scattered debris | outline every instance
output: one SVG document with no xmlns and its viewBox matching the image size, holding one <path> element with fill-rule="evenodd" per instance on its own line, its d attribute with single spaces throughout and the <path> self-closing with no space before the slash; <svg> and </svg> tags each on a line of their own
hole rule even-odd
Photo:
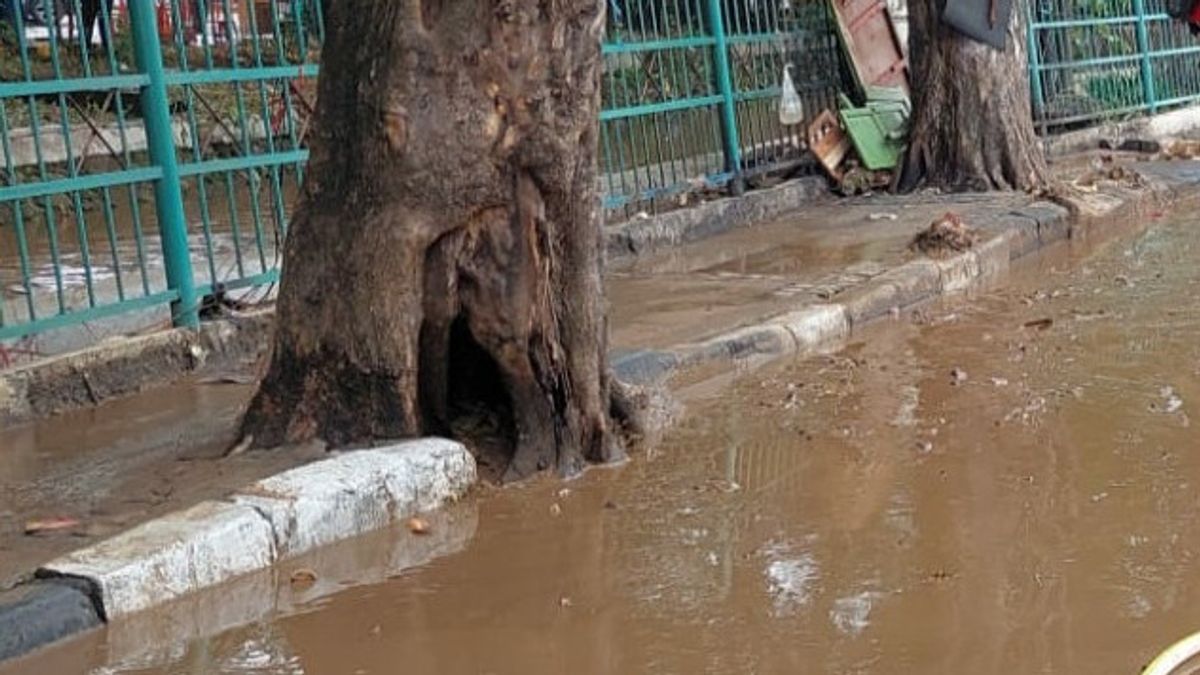
<svg viewBox="0 0 1200 675">
<path fill-rule="evenodd" d="M 1162 153 L 1162 158 L 1171 160 L 1178 159 L 1193 159 L 1200 158 L 1200 140 L 1176 140 L 1168 145 Z"/>
<path fill-rule="evenodd" d="M 878 221 L 882 220 L 895 221 L 898 219 L 898 215 L 894 213 L 882 212 L 870 213 L 867 220 L 872 221 Z"/>
<path fill-rule="evenodd" d="M 412 517 L 407 522 L 407 526 L 410 532 L 414 534 L 421 535 L 429 534 L 431 530 L 430 525 L 427 520 L 419 517 Z"/>
<path fill-rule="evenodd" d="M 910 247 L 932 257 L 937 257 L 968 250 L 973 247 L 978 240 L 978 235 L 964 223 L 960 216 L 952 212 L 948 212 L 936 220 L 927 228 L 916 235 Z"/>
<path fill-rule="evenodd" d="M 255 436 L 247 434 L 238 443 L 233 446 L 225 453 L 225 458 L 234 457 L 242 454 L 251 447 Z"/>
<path fill-rule="evenodd" d="M 1072 186 L 1086 192 L 1095 192 L 1099 182 L 1113 182 L 1127 187 L 1140 188 L 1146 185 L 1145 179 L 1141 174 L 1125 165 L 1112 163 L 1111 157 L 1096 162 L 1088 172 L 1072 181 Z"/>
<path fill-rule="evenodd" d="M 992 377 L 991 381 L 994 386 L 999 388 L 1007 386 L 1010 383 L 1007 379 L 999 377 Z"/>
<path fill-rule="evenodd" d="M 1022 325 L 1026 328 L 1041 330 L 1048 330 L 1053 324 L 1053 319 L 1047 317 L 1026 322 Z"/>
<path fill-rule="evenodd" d="M 290 578 L 290 582 L 293 587 L 305 587 L 310 586 L 315 583 L 318 577 L 315 571 L 309 568 L 298 568 L 291 573 Z"/>
<path fill-rule="evenodd" d="M 951 377 L 952 379 L 951 384 L 955 386 L 965 383 L 968 379 L 968 374 L 960 368 L 954 368 L 951 372 Z"/>
<path fill-rule="evenodd" d="M 603 505 L 605 509 L 610 510 L 615 510 L 619 508 L 617 504 L 611 500 L 607 500 Z"/>
<path fill-rule="evenodd" d="M 81 525 L 80 521 L 74 518 L 68 517 L 56 517 L 47 519 L 37 520 L 27 522 L 24 527 L 24 534 L 30 536 L 34 536 L 47 534 L 75 529 Z"/>
<path fill-rule="evenodd" d="M 202 378 L 196 381 L 199 385 L 222 385 L 226 384 L 237 385 L 243 385 L 254 384 L 257 380 L 256 376 L 252 374 L 244 374 L 228 373 L 215 376 Z"/>
<path fill-rule="evenodd" d="M 565 608 L 572 607 L 573 603 L 570 597 L 564 595 L 559 597 L 559 604 L 560 608 Z"/>
<path fill-rule="evenodd" d="M 841 126 L 835 113 L 827 109 L 818 114 L 809 126 L 807 134 L 809 148 L 829 175 L 835 182 L 840 183 L 843 176 L 841 165 L 851 151 L 851 143 Z"/>
<path fill-rule="evenodd" d="M 879 171 L 872 171 L 857 165 L 857 159 L 848 162 L 851 166 L 845 171 L 838 187 L 840 192 L 843 196 L 870 195 L 875 188 L 881 188 L 886 186 L 891 182 L 890 174 Z"/>
<path fill-rule="evenodd" d="M 1101 140 L 1098 145 L 1103 150 L 1116 150 L 1122 152 L 1127 152 L 1147 154 L 1153 154 L 1163 152 L 1163 147 L 1159 142 L 1151 139 L 1128 138 L 1123 140 L 1119 143 L 1105 139 Z"/>
<path fill-rule="evenodd" d="M 935 582 L 939 582 L 950 581 L 957 577 L 957 573 L 953 571 L 942 568 L 939 568 L 928 575 L 928 580 Z"/>
<path fill-rule="evenodd" d="M 556 517 L 560 515 L 562 511 L 560 506 L 556 502 L 549 507 L 550 515 Z"/>
</svg>

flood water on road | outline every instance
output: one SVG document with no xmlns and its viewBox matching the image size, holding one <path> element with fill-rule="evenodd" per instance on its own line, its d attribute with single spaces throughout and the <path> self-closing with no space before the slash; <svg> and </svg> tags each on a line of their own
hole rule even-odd
<svg viewBox="0 0 1200 675">
<path fill-rule="evenodd" d="M 70 672 L 84 663 L 96 673 L 947 673 L 1137 673 L 1161 648 L 1200 627 L 1200 399 L 1200 233 L 1189 216 L 1111 244 L 1085 257 L 1061 251 L 1022 267 L 1004 288 L 922 311 L 915 319 L 876 326 L 836 354 L 774 365 L 739 376 L 729 387 L 695 387 L 682 420 L 663 442 L 620 468 L 596 470 L 566 485 L 550 480 L 512 489 L 484 489 L 471 504 L 471 531 L 455 552 L 375 583 L 353 587 L 240 627 L 134 657 L 114 646 L 115 626 L 17 665 L 23 672 Z"/>
</svg>

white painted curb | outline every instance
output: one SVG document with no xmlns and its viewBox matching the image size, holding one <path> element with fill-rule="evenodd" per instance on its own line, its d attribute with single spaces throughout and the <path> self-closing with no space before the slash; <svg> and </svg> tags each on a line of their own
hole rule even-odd
<svg viewBox="0 0 1200 675">
<path fill-rule="evenodd" d="M 251 485 L 232 496 L 233 503 L 252 507 L 268 520 L 273 530 L 279 559 L 287 558 L 339 540 L 385 527 L 391 522 L 407 518 L 419 512 L 435 509 L 445 501 L 463 495 L 476 478 L 473 458 L 460 443 L 442 439 L 426 439 L 387 448 L 358 451 L 299 467 Z"/>
<path fill-rule="evenodd" d="M 156 605 L 192 591 L 272 565 L 275 558 L 274 542 L 270 526 L 254 509 L 224 502 L 206 501 L 191 508 L 155 519 L 93 546 L 73 552 L 46 565 L 42 568 L 52 573 L 89 579 L 98 587 L 105 616 L 110 619 Z"/>
<path fill-rule="evenodd" d="M 147 522 L 96 545 L 66 555 L 43 566 L 38 574 L 80 577 L 90 580 L 98 590 L 107 620 L 134 613 L 274 564 L 278 561 L 330 543 L 381 528 L 419 512 L 433 510 L 464 495 L 476 479 L 476 463 L 466 448 L 458 443 L 442 439 L 421 439 L 386 447 L 345 453 L 291 470 L 248 486 L 225 501 L 211 501 Z"/>
</svg>

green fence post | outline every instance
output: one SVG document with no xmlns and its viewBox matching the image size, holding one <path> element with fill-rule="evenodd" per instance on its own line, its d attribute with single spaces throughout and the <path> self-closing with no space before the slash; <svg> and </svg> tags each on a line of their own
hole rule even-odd
<svg viewBox="0 0 1200 675">
<path fill-rule="evenodd" d="M 1041 42 L 1038 38 L 1038 16 L 1031 7 L 1027 17 L 1027 29 L 1029 72 L 1034 116 L 1034 121 L 1040 126 L 1042 135 L 1046 133 L 1045 116 L 1045 94 L 1042 76 L 1041 59 Z"/>
<path fill-rule="evenodd" d="M 153 0 L 129 0 L 128 7 L 137 68 L 149 79 L 140 91 L 140 102 L 145 128 L 150 159 L 163 173 L 155 185 L 155 201 L 168 287 L 179 295 L 172 305 L 173 323 L 178 327 L 199 328 L 199 307 L 190 257 L 186 224 L 163 64 Z"/>
<path fill-rule="evenodd" d="M 1153 79 L 1152 54 L 1150 44 L 1146 13 L 1144 0 L 1133 0 L 1133 5 L 1137 20 L 1137 39 L 1138 47 L 1141 58 L 1141 78 L 1144 98 L 1151 114 L 1155 114 L 1158 109 L 1155 84 Z"/>
<path fill-rule="evenodd" d="M 721 112 L 721 123 L 726 170 L 733 174 L 733 191 L 739 195 L 743 189 L 740 149 L 735 102 L 729 61 L 728 46 L 720 0 L 707 0 L 706 7 L 714 41 L 714 57 L 718 88 L 722 97 Z"/>
</svg>

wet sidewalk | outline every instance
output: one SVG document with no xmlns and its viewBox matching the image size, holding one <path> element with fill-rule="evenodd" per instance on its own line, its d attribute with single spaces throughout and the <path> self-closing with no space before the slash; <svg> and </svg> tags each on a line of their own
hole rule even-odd
<svg viewBox="0 0 1200 675">
<path fill-rule="evenodd" d="M 697 341 L 806 304 L 835 302 L 886 271 L 921 256 L 908 250 L 914 236 L 947 211 L 998 216 L 1035 201 L 1024 194 L 1003 193 L 992 195 L 953 195 L 873 196 L 815 204 L 773 222 L 738 229 L 707 239 L 612 267 L 607 288 L 610 305 L 611 346 L 617 350 L 666 348 L 684 341 Z"/>
</svg>

